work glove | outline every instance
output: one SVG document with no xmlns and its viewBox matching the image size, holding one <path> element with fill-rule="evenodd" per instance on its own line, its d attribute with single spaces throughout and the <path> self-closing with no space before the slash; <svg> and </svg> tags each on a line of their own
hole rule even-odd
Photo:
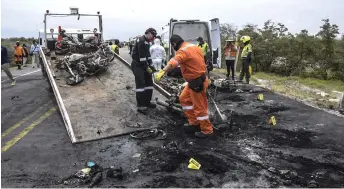
<svg viewBox="0 0 344 189">
<path fill-rule="evenodd" d="M 155 75 L 154 80 L 157 84 L 165 74 L 165 71 L 163 70 L 161 70 Z"/>
<path fill-rule="evenodd" d="M 154 66 L 149 66 L 152 71 L 155 72 L 157 71 Z"/>
<path fill-rule="evenodd" d="M 153 70 L 149 67 L 147 67 L 146 71 L 150 74 L 154 73 L 153 72 Z"/>
</svg>

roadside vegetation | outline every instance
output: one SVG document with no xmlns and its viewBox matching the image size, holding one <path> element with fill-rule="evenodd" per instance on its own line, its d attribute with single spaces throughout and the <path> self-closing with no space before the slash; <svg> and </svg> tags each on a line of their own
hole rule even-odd
<svg viewBox="0 0 344 189">
<path fill-rule="evenodd" d="M 35 38 L 26 38 L 22 37 L 18 38 L 16 37 L 12 37 L 14 38 L 1 38 L 1 44 L 7 48 L 8 52 L 8 56 L 10 63 L 10 64 L 12 67 L 15 66 L 14 59 L 14 48 L 16 41 L 19 41 L 21 46 L 24 44 L 26 44 L 28 52 L 30 53 L 30 48 L 34 39 Z M 31 64 L 31 56 L 28 56 L 27 64 Z"/>
<path fill-rule="evenodd" d="M 236 26 L 229 24 L 222 24 L 221 31 L 222 44 L 224 44 L 226 39 L 230 37 L 239 37 L 245 35 L 249 35 L 252 40 L 252 44 L 254 51 L 252 65 L 254 72 L 261 72 L 274 73 L 283 76 L 296 76 L 323 79 L 324 80 L 332 80 L 332 79 L 344 81 L 344 35 L 339 36 L 339 29 L 337 25 L 330 23 L 329 19 L 324 19 L 319 31 L 316 35 L 310 35 L 306 29 L 302 30 L 298 33 L 294 34 L 290 33 L 285 25 L 281 23 L 274 23 L 273 21 L 269 20 L 265 22 L 263 27 L 259 29 L 257 25 L 246 25 L 243 29 L 238 31 Z M 241 65 L 239 61 L 238 69 Z"/>
<path fill-rule="evenodd" d="M 238 38 L 243 35 L 247 35 L 251 37 L 253 49 L 253 55 L 252 68 L 253 72 L 252 81 L 256 84 L 280 93 L 302 100 L 318 107 L 335 109 L 341 94 L 337 92 L 344 92 L 344 34 L 339 35 L 339 27 L 335 24 L 330 23 L 330 19 L 322 19 L 323 23 L 319 28 L 319 32 L 314 35 L 309 34 L 306 28 L 295 34 L 289 33 L 287 27 L 281 23 L 276 23 L 271 20 L 266 21 L 261 29 L 257 25 L 249 24 L 239 31 L 235 25 L 225 23 L 221 25 L 221 38 L 222 44 L 225 44 L 225 40 L 231 37 Z M 241 68 L 241 61 L 239 60 L 237 66 L 237 73 Z M 225 73 L 225 69 L 216 69 L 217 72 Z"/>
</svg>

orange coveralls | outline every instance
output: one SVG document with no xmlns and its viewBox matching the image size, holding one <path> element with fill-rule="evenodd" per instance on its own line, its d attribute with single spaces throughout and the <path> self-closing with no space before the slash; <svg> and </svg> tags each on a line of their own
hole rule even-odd
<svg viewBox="0 0 344 189">
<path fill-rule="evenodd" d="M 208 103 L 206 95 L 206 91 L 208 87 L 208 76 L 203 83 L 203 91 L 199 92 L 200 93 L 195 92 L 186 85 L 181 94 L 179 98 L 181 104 L 184 111 L 184 113 L 187 118 L 190 125 L 200 125 L 201 131 L 205 134 L 209 134 L 213 133 L 213 127 L 209 119 L 208 110 Z M 204 57 L 199 47 L 190 43 L 184 42 L 176 53 L 175 57 L 171 59 L 168 63 L 175 69 L 179 64 L 184 79 L 189 82 L 194 79 L 198 78 L 205 74 L 206 74 L 206 66 L 204 63 Z"/>
<path fill-rule="evenodd" d="M 18 63 L 18 62 L 22 62 L 22 59 L 25 54 L 25 53 L 24 49 L 20 46 L 15 46 L 14 49 L 15 47 L 15 52 L 14 54 L 15 58 L 15 62 Z"/>
</svg>

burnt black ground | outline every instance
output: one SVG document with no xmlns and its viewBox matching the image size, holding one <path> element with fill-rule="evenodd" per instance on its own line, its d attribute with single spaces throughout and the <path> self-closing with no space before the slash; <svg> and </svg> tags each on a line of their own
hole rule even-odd
<svg viewBox="0 0 344 189">
<path fill-rule="evenodd" d="M 144 140 L 135 140 L 126 136 L 79 144 L 71 144 L 60 116 L 56 112 L 7 151 L 2 153 L 1 161 L 2 187 L 88 187 L 73 180 L 65 185 L 57 181 L 83 168 L 87 161 L 92 160 L 104 167 L 114 166 L 124 168 L 124 179 L 120 181 L 116 179 L 105 178 L 97 187 L 282 187 L 305 187 L 312 179 L 321 187 L 344 187 L 344 142 L 343 138 L 344 130 L 344 119 L 263 90 L 265 102 L 257 102 L 257 93 L 250 93 L 246 86 L 243 93 L 229 93 L 225 91 L 218 91 L 216 100 L 224 114 L 228 114 L 233 109 L 232 120 L 230 124 L 215 124 L 221 127 L 212 139 L 197 139 L 191 134 L 183 132 L 182 125 L 185 120 L 175 115 L 164 112 L 155 111 L 147 117 L 155 119 L 159 118 L 165 122 L 159 127 L 167 133 L 167 138 L 162 141 L 152 139 Z M 22 86 L 18 85 L 14 88 L 2 88 L 2 131 L 19 121 L 22 116 L 50 100 L 54 99 L 52 95 L 47 92 L 47 85 L 44 80 L 28 80 Z M 192 157 L 202 164 L 200 171 L 187 169 L 188 160 Z M 26 96 L 21 101 L 11 102 L 10 97 L 17 94 Z M 272 126 L 267 124 L 268 119 L 273 114 L 277 120 L 277 126 Z M 127 50 L 121 49 L 121 56 L 128 60 Z M 141 157 L 135 158 L 131 157 L 136 153 L 140 153 Z M 33 78 L 40 76 L 29 76 Z"/>
</svg>

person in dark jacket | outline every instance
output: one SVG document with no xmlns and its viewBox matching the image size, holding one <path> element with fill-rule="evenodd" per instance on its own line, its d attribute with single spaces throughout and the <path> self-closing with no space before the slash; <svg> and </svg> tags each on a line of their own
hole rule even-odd
<svg viewBox="0 0 344 189">
<path fill-rule="evenodd" d="M 16 85 L 16 81 L 15 81 L 11 72 L 10 71 L 9 66 L 10 68 L 9 64 L 7 48 L 5 46 L 1 45 L 1 69 L 4 70 L 4 71 L 8 77 L 12 82 L 12 86 Z"/>
<path fill-rule="evenodd" d="M 151 102 L 153 90 L 153 86 L 152 73 L 153 73 L 152 66 L 152 60 L 149 49 L 150 43 L 154 39 L 157 34 L 156 30 L 154 28 L 150 28 L 146 30 L 145 35 L 139 37 L 136 42 L 133 48 L 132 53 L 132 60 L 131 67 L 133 72 L 135 76 L 136 92 L 136 97 L 138 109 L 137 108 L 138 112 L 145 114 L 149 107 L 154 109 L 157 105 Z"/>
<path fill-rule="evenodd" d="M 132 41 L 130 41 L 129 44 L 129 54 L 132 54 L 132 49 L 134 45 Z"/>
<path fill-rule="evenodd" d="M 29 53 L 28 53 L 26 44 L 23 44 L 22 46 L 25 53 L 25 55 L 23 57 L 23 62 L 22 63 L 23 67 L 27 67 L 26 63 L 27 63 Z"/>
</svg>

